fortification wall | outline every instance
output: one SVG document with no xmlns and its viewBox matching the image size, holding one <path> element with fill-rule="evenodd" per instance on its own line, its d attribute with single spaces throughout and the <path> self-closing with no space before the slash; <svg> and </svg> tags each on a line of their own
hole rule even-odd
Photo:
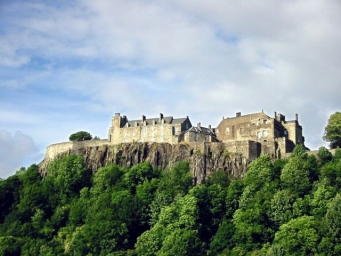
<svg viewBox="0 0 341 256">
<path fill-rule="evenodd" d="M 75 150 L 86 147 L 91 147 L 100 146 L 105 144 L 109 144 L 107 139 L 102 139 L 104 140 L 97 140 L 79 141 L 71 142 L 73 141 L 60 143 L 53 144 L 47 147 L 46 150 L 45 159 L 53 159 L 59 154 L 74 150 Z"/>
</svg>

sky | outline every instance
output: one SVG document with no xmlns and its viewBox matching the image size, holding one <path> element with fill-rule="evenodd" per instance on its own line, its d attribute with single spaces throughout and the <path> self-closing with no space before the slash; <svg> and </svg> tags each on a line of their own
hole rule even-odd
<svg viewBox="0 0 341 256">
<path fill-rule="evenodd" d="M 322 138 L 329 116 L 340 109 L 341 83 L 341 32 L 341 0 L 243 0 L 239 1 L 225 0 L 162 0 L 95 0 L 54 1 L 50 0 L 1 0 L 0 5 L 0 177 L 5 178 L 13 174 L 21 167 L 28 167 L 43 160 L 46 147 L 51 144 L 68 141 L 70 134 L 82 130 L 106 139 L 112 116 L 118 112 L 132 120 L 142 116 L 158 117 L 160 113 L 177 118 L 188 116 L 193 124 L 216 127 L 223 117 L 232 117 L 238 112 L 249 114 L 262 111 L 272 117 L 275 111 L 284 114 L 287 120 L 293 120 L 297 112 L 308 149 L 315 149 L 328 145 Z"/>
</svg>

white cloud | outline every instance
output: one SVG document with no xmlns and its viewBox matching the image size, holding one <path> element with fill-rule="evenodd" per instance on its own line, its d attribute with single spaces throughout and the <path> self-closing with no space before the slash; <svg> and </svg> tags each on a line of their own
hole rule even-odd
<svg viewBox="0 0 341 256">
<path fill-rule="evenodd" d="M 20 167 L 27 167 L 32 164 L 36 161 L 41 160 L 42 157 L 31 136 L 26 135 L 19 131 L 16 131 L 14 135 L 11 134 L 5 130 L 0 130 L 0 177 L 5 178 L 9 176 L 14 174 Z M 26 162 L 30 160 L 31 162 Z"/>
</svg>

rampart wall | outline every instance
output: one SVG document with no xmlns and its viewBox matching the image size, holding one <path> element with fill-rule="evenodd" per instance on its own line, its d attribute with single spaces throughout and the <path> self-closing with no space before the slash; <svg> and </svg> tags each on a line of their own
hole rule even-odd
<svg viewBox="0 0 341 256">
<path fill-rule="evenodd" d="M 53 144 L 47 147 L 46 150 L 45 159 L 54 159 L 58 154 L 66 152 L 73 150 L 76 150 L 81 148 L 88 147 L 100 146 L 105 144 L 109 144 L 107 139 L 102 139 L 104 140 L 94 140 L 80 141 L 76 141 L 72 142 L 72 141 L 60 143 Z"/>
</svg>

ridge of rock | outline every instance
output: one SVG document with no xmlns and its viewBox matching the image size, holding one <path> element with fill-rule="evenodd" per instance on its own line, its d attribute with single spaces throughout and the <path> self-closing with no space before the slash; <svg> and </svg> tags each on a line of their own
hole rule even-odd
<svg viewBox="0 0 341 256">
<path fill-rule="evenodd" d="M 67 155 L 74 154 L 83 155 L 86 166 L 95 173 L 99 168 L 111 164 L 116 164 L 129 167 L 144 162 L 150 162 L 153 168 L 161 168 L 163 169 L 170 168 L 180 161 L 188 161 L 193 175 L 194 183 L 201 183 L 216 170 L 224 170 L 228 175 L 230 179 L 243 178 L 246 173 L 248 165 L 250 161 L 246 158 L 239 154 L 227 152 L 221 143 L 203 143 L 199 145 L 193 146 L 186 144 L 152 143 L 124 143 L 116 145 L 109 144 L 95 145 L 83 145 L 67 149 L 63 152 L 59 152 L 52 158 L 46 155 L 44 160 L 39 165 L 42 176 L 46 175 L 48 164 L 55 158 L 60 158 Z"/>
</svg>

